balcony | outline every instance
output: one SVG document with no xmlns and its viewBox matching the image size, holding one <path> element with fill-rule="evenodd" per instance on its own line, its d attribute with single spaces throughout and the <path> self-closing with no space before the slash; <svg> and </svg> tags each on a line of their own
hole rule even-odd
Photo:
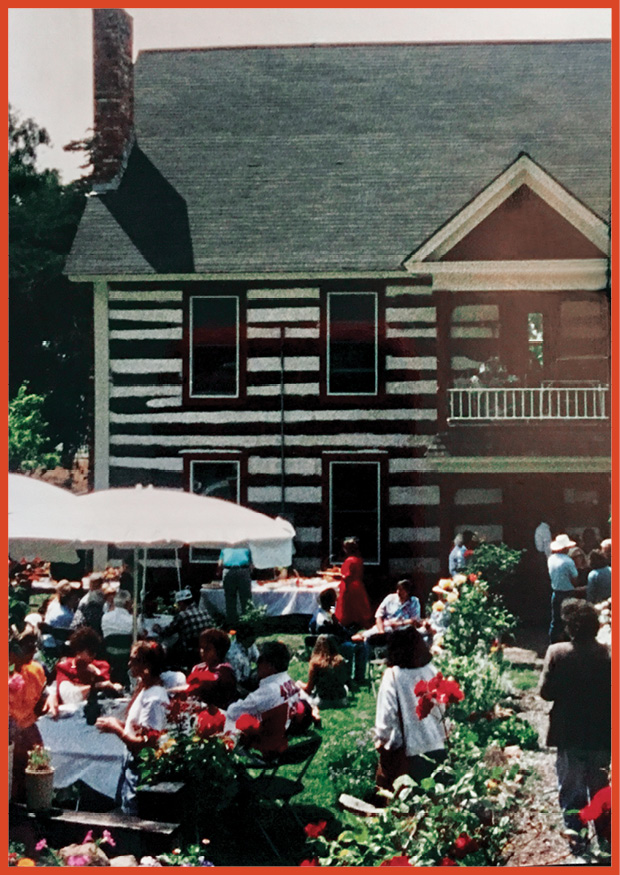
<svg viewBox="0 0 620 875">
<path fill-rule="evenodd" d="M 535 387 L 473 387 L 449 389 L 449 423 L 471 422 L 544 421 L 608 420 L 607 408 L 608 385 L 562 385 L 557 381 L 554 385 Z"/>
</svg>

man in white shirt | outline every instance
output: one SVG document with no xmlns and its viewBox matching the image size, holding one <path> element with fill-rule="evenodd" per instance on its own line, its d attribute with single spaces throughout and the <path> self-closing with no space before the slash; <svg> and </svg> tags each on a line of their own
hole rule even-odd
<svg viewBox="0 0 620 875">
<path fill-rule="evenodd" d="M 552 533 L 549 524 L 543 520 L 537 527 L 535 531 L 534 538 L 535 547 L 538 552 L 542 554 L 548 559 L 551 554 Z"/>
<path fill-rule="evenodd" d="M 131 593 L 123 589 L 117 591 L 114 597 L 114 605 L 113 609 L 103 614 L 101 622 L 102 632 L 104 639 L 111 635 L 119 635 L 132 634 L 133 628 L 132 601 Z"/>
<path fill-rule="evenodd" d="M 268 641 L 263 646 L 257 662 L 257 672 L 259 679 L 258 689 L 246 697 L 231 704 L 226 712 L 227 723 L 226 730 L 232 730 L 240 716 L 247 714 L 256 717 L 262 722 L 253 746 L 264 754 L 272 755 L 287 749 L 286 731 L 295 713 L 300 691 L 287 672 L 290 659 L 289 650 L 283 642 Z"/>
</svg>

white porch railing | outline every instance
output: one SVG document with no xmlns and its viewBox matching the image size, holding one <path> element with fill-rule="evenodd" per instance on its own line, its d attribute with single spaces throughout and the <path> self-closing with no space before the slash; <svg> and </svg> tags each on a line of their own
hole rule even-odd
<svg viewBox="0 0 620 875">
<path fill-rule="evenodd" d="M 608 418 L 606 407 L 607 386 L 574 387 L 456 388 L 449 390 L 449 420 L 456 421 L 541 420 L 599 420 Z"/>
</svg>

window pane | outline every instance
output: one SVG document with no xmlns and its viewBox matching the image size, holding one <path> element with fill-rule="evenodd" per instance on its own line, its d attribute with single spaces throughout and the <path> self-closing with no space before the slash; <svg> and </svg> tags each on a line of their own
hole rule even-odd
<svg viewBox="0 0 620 875">
<path fill-rule="evenodd" d="M 232 460 L 212 460 L 202 461 L 197 460 L 191 462 L 190 471 L 190 491 L 202 495 L 225 499 L 237 503 L 239 499 L 239 462 Z M 218 559 L 220 551 L 216 549 L 200 548 L 191 547 L 190 552 L 190 561 L 215 563 Z"/>
<path fill-rule="evenodd" d="M 191 380 L 190 395 L 195 396 L 236 396 L 238 392 L 238 297 L 216 297 L 196 296 L 191 299 Z"/>
<path fill-rule="evenodd" d="M 331 293 L 328 297 L 328 393 L 333 394 L 376 394 L 377 388 L 376 305 L 377 301 L 375 293 Z"/>
<path fill-rule="evenodd" d="M 349 536 L 359 537 L 362 556 L 367 563 L 376 564 L 380 561 L 380 549 L 379 466 L 378 462 L 361 462 L 357 463 L 339 462 L 331 462 L 330 467 L 330 524 L 331 552 L 335 557 L 341 554 L 343 539 Z"/>
<path fill-rule="evenodd" d="M 543 313 L 528 313 L 528 324 L 529 364 L 530 369 L 542 368 L 544 364 L 543 355 L 544 355 L 543 320 Z"/>
</svg>

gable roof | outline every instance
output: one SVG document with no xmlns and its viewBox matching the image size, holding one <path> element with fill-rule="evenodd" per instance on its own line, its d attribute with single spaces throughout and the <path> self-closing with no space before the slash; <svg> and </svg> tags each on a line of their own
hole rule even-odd
<svg viewBox="0 0 620 875">
<path fill-rule="evenodd" d="M 362 271 L 395 270 L 524 152 L 597 216 L 608 221 L 610 197 L 610 44 L 606 42 L 558 42 L 554 43 L 384 45 L 154 51 L 140 53 L 135 72 L 137 141 L 119 190 L 90 198 L 66 268 L 73 275 L 192 271 L 212 273 Z M 167 195 L 165 200 L 176 230 L 171 253 L 162 253 L 162 222 L 152 196 L 147 198 L 150 174 Z M 119 251 L 119 227 L 128 243 Z"/>
</svg>

